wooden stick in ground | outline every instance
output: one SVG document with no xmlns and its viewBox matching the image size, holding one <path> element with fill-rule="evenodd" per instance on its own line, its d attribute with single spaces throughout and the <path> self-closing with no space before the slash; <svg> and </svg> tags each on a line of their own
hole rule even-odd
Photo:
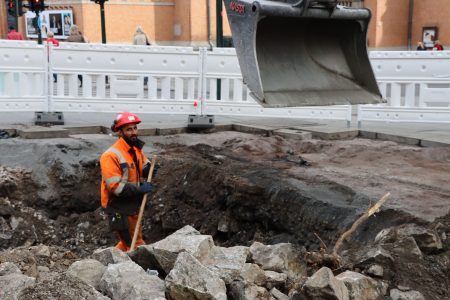
<svg viewBox="0 0 450 300">
<path fill-rule="evenodd" d="M 367 219 L 372 215 L 379 210 L 379 209 L 387 200 L 390 195 L 390 193 L 386 193 L 375 205 L 370 208 L 360 217 L 353 223 L 350 229 L 343 233 L 337 241 L 333 249 L 333 255 L 337 256 L 339 251 L 343 244 L 346 239 Z"/>
<path fill-rule="evenodd" d="M 140 228 L 145 207 L 147 200 L 148 194 L 146 193 L 143 197 L 140 208 L 137 221 L 133 235 L 131 246 L 129 251 L 133 251 L 135 248 L 138 235 Z M 154 155 L 151 162 L 151 166 L 148 177 L 147 182 L 151 183 L 153 173 L 155 165 L 156 165 L 156 160 L 157 156 L 155 155 Z"/>
</svg>

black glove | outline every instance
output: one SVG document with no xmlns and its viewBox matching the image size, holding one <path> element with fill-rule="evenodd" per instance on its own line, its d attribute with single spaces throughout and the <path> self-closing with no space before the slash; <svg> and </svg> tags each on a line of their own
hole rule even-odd
<svg viewBox="0 0 450 300">
<path fill-rule="evenodd" d="M 149 193 L 151 193 L 153 189 L 153 185 L 151 183 L 147 182 L 143 182 L 138 189 L 140 193 L 144 194 Z"/>
<path fill-rule="evenodd" d="M 143 168 L 143 176 L 144 178 L 148 178 L 149 172 L 151 167 L 151 163 L 147 163 Z M 160 165 L 158 164 L 156 164 L 153 171 L 152 178 L 155 178 L 160 167 Z"/>
</svg>

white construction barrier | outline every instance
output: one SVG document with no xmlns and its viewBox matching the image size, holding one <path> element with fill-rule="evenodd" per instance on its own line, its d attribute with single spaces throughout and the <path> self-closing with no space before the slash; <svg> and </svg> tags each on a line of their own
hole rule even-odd
<svg viewBox="0 0 450 300">
<path fill-rule="evenodd" d="M 48 76 L 47 67 L 48 62 L 44 46 L 39 45 L 35 42 L 29 41 L 18 41 L 0 40 L 0 111 L 47 111 L 48 107 L 48 99 L 47 80 Z"/>
</svg>

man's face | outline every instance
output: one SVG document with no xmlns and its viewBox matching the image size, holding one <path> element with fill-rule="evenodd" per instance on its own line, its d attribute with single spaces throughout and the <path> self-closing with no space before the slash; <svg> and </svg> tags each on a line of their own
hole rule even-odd
<svg viewBox="0 0 450 300">
<path fill-rule="evenodd" d="M 137 140 L 138 136 L 138 131 L 137 124 L 128 124 L 121 127 L 118 134 L 126 140 L 128 140 L 134 142 Z"/>
</svg>

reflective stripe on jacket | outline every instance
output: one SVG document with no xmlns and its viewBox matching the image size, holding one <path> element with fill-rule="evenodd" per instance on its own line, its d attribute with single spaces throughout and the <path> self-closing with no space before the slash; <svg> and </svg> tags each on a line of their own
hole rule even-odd
<svg viewBox="0 0 450 300">
<path fill-rule="evenodd" d="M 125 184 L 131 184 L 138 187 L 141 182 L 146 180 L 142 177 L 142 170 L 144 165 L 150 161 L 148 159 L 144 154 L 142 150 L 136 147 L 132 147 L 135 151 L 137 160 L 137 166 L 133 159 L 133 154 L 130 153 L 131 148 L 122 137 L 117 142 L 101 155 L 100 162 L 102 176 L 101 189 L 101 206 L 106 209 L 113 198 L 118 197 L 123 190 Z"/>
</svg>

